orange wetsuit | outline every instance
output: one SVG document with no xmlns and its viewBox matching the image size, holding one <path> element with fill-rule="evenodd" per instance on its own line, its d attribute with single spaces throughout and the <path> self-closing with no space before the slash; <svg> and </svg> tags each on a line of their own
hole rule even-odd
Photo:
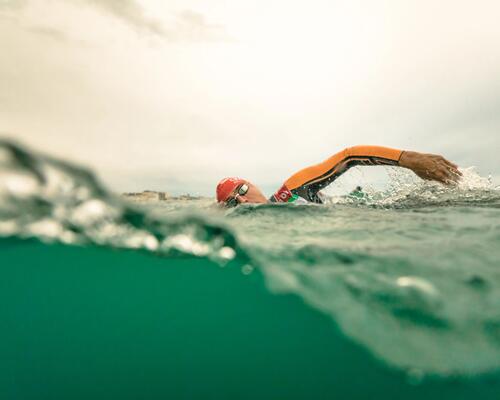
<svg viewBox="0 0 500 400">
<path fill-rule="evenodd" d="M 393 166 L 398 165 L 402 152 L 403 151 L 399 150 L 377 146 L 354 146 L 346 149 L 336 154 L 319 164 L 302 169 L 290 177 L 284 184 L 269 200 L 272 202 L 287 202 L 304 201 L 316 203 L 323 203 L 318 192 L 330 184 L 342 174 L 352 167 L 359 165 L 386 165 Z"/>
</svg>

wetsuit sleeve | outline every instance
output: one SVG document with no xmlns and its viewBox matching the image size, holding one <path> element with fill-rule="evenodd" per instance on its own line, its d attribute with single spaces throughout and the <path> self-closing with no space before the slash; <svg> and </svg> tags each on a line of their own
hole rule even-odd
<svg viewBox="0 0 500 400">
<path fill-rule="evenodd" d="M 356 146 L 345 149 L 319 164 L 302 169 L 293 175 L 285 182 L 284 187 L 280 190 L 284 189 L 309 201 L 317 203 L 322 202 L 318 195 L 319 191 L 331 183 L 350 168 L 354 166 L 363 165 L 398 165 L 402 151 L 385 147 L 377 146 Z"/>
</svg>

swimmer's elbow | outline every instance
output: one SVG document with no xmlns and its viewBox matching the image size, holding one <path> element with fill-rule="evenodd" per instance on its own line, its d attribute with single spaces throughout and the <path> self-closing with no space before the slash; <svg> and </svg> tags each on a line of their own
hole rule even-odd
<svg viewBox="0 0 500 400">
<path fill-rule="evenodd" d="M 347 147 L 342 150 L 343 158 L 345 159 L 353 156 L 360 155 L 358 154 L 362 153 L 362 149 L 366 148 L 367 146 L 356 145 L 356 146 Z"/>
<path fill-rule="evenodd" d="M 358 145 L 354 146 L 345 148 L 342 152 L 344 158 L 354 157 L 358 156 L 377 157 L 384 158 L 392 160 L 397 160 L 401 157 L 402 151 L 397 149 L 387 147 L 372 145 Z"/>
</svg>

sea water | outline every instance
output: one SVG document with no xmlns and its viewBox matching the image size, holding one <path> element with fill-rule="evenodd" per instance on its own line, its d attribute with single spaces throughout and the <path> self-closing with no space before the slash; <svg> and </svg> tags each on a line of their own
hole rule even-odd
<svg viewBox="0 0 500 400">
<path fill-rule="evenodd" d="M 153 201 L 133 204 L 109 192 L 88 170 L 28 150 L 8 142 L 1 142 L 0 151 L 0 399 L 118 398 L 123 399 L 224 399 L 411 398 L 500 399 L 500 190 L 472 170 L 464 169 L 464 180 L 455 187 L 420 181 L 398 170 L 392 171 L 392 185 L 385 191 L 365 189 L 361 196 L 330 196 L 325 205 L 244 205 L 230 210 L 217 207 L 213 199 Z"/>
</svg>

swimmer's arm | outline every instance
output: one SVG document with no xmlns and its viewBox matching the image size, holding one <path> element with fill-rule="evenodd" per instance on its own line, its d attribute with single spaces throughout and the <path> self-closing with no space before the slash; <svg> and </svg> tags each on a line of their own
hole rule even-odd
<svg viewBox="0 0 500 400">
<path fill-rule="evenodd" d="M 311 190 L 316 191 L 331 183 L 350 168 L 357 165 L 398 165 L 401 156 L 403 151 L 386 147 L 378 146 L 355 146 L 347 148 L 335 154 L 326 160 L 319 164 L 302 169 L 290 177 L 285 183 L 286 187 L 290 190 L 301 189 L 306 186 Z"/>
<path fill-rule="evenodd" d="M 422 153 L 411 151 L 404 151 L 378 146 L 355 146 L 344 150 L 346 155 L 345 158 L 352 157 L 359 157 L 368 156 L 381 159 L 398 161 L 395 165 L 412 170 L 416 175 L 425 180 L 432 180 L 447 184 L 458 181 L 462 175 L 457 165 L 449 161 L 440 155 Z M 375 162 L 371 165 L 377 165 Z"/>
<path fill-rule="evenodd" d="M 446 183 L 458 180 L 461 175 L 456 165 L 438 155 L 420 153 L 411 151 L 406 151 L 380 146 L 361 145 L 347 148 L 335 154 L 320 164 L 305 168 L 292 175 L 285 183 L 286 187 L 291 190 L 313 185 L 318 189 L 329 184 L 351 167 L 357 165 L 389 165 L 398 166 L 410 169 L 421 178 L 429 180 L 434 180 Z"/>
</svg>

